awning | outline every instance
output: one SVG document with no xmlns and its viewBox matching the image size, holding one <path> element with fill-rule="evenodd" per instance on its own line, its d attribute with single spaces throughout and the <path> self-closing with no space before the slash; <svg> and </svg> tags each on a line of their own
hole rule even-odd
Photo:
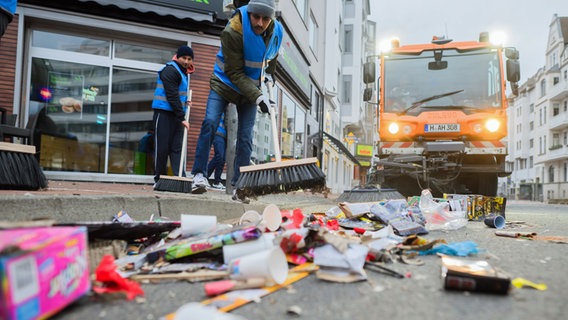
<svg viewBox="0 0 568 320">
<path fill-rule="evenodd" d="M 343 153 L 344 154 L 356 165 L 361 166 L 360 162 L 358 160 L 346 147 L 346 146 L 337 139 L 324 131 L 323 133 L 323 137 L 325 141 L 326 141 L 336 149 L 339 153 Z"/>
<path fill-rule="evenodd" d="M 129 9 L 133 9 L 143 13 L 152 12 L 162 16 L 170 15 L 180 19 L 184 19 L 188 18 L 197 21 L 203 21 L 214 22 L 217 16 L 223 16 L 223 1 L 200 2 L 196 1 L 170 0 L 157 0 L 153 1 L 135 0 L 77 0 L 81 2 L 94 2 L 104 6 L 108 6 L 112 5 L 125 10 Z"/>
</svg>

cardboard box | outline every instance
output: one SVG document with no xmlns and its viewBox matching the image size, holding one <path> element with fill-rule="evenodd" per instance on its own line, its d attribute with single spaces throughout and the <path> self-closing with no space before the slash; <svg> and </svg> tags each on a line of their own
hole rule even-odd
<svg viewBox="0 0 568 320">
<path fill-rule="evenodd" d="M 54 314 L 89 291 L 90 283 L 87 253 L 87 233 L 85 227 L 47 227 L 45 228 L 29 228 L 0 230 L 0 284 L 0 319 L 31 319 L 46 318 Z"/>
<path fill-rule="evenodd" d="M 486 217 L 494 215 L 502 215 L 505 219 L 506 197 L 495 197 L 479 195 L 449 194 L 444 194 L 444 197 L 450 201 L 450 207 L 455 206 L 462 207 L 467 212 L 468 220 L 471 221 L 483 221 Z"/>
</svg>

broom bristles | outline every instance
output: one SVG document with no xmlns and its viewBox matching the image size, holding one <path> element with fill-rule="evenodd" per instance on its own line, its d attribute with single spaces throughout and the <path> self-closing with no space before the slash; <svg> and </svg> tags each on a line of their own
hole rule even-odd
<svg viewBox="0 0 568 320">
<path fill-rule="evenodd" d="M 159 191 L 174 192 L 181 193 L 191 193 L 192 189 L 192 180 L 188 178 L 184 177 L 172 176 L 161 176 L 155 185 L 154 190 Z"/>
<path fill-rule="evenodd" d="M 47 188 L 47 180 L 35 156 L 35 146 L 20 145 L 6 142 L 0 142 L 0 189 L 7 190 L 35 190 Z"/>
<path fill-rule="evenodd" d="M 317 158 L 309 158 L 311 159 L 292 160 L 253 166 L 249 166 L 241 168 L 241 173 L 235 187 L 239 196 L 255 198 L 263 195 L 279 193 L 285 193 L 293 191 L 309 189 L 313 192 L 322 192 L 327 191 L 325 175 L 317 165 Z"/>
</svg>

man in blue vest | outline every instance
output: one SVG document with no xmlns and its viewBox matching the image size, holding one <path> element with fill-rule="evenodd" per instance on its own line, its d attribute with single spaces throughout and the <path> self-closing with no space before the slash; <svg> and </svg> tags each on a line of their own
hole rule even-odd
<svg viewBox="0 0 568 320">
<path fill-rule="evenodd" d="M 237 139 L 235 152 L 234 173 L 230 184 L 235 185 L 240 175 L 240 167 L 249 165 L 252 151 L 253 131 L 258 105 L 263 113 L 268 113 L 270 103 L 267 95 L 262 93 L 261 86 L 267 73 L 273 74 L 276 66 L 276 59 L 282 40 L 282 25 L 274 19 L 275 6 L 273 0 L 251 0 L 247 5 L 239 7 L 221 34 L 221 45 L 210 81 L 210 91 L 207 103 L 205 116 L 197 143 L 194 165 L 192 170 L 194 187 L 209 186 L 206 176 L 207 170 L 207 162 L 217 126 L 228 104 L 232 103 L 236 104 L 238 120 Z M 239 198 L 233 189 L 233 200 L 248 203 L 249 199 Z"/>
<path fill-rule="evenodd" d="M 7 29 L 8 25 L 13 19 L 16 9 L 17 5 L 17 1 L 15 0 L 0 0 L 0 38 L 2 37 Z"/>
<path fill-rule="evenodd" d="M 173 172 L 177 175 L 179 171 L 180 161 L 185 155 L 181 155 L 184 128 L 189 129 L 189 121 L 184 117 L 189 103 L 187 94 L 189 81 L 188 74 L 194 70 L 193 61 L 194 54 L 190 47 L 183 45 L 178 48 L 176 55 L 173 60 L 168 62 L 158 73 L 157 82 L 152 105 L 154 111 L 153 118 L 154 140 L 155 153 L 154 157 L 155 175 L 154 179 L 156 183 L 159 179 L 160 175 L 167 175 L 167 161 L 169 157 Z M 182 176 L 185 176 L 185 165 L 182 169 Z M 201 193 L 206 191 L 203 187 Z"/>
<path fill-rule="evenodd" d="M 214 173 L 214 180 L 211 188 L 220 190 L 224 190 L 227 188 L 222 184 L 221 179 L 222 174 L 225 164 L 225 153 L 226 145 L 227 133 L 224 122 L 224 114 L 223 114 L 220 122 L 214 137 L 213 143 L 214 155 L 207 165 L 207 179 Z"/>
</svg>

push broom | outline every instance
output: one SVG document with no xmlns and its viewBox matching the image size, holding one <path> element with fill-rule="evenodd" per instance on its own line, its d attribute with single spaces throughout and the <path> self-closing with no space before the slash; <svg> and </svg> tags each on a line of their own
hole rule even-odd
<svg viewBox="0 0 568 320">
<path fill-rule="evenodd" d="M 7 190 L 35 190 L 47 188 L 47 180 L 35 156 L 36 149 L 35 146 L 24 145 L 4 142 L 0 142 L 0 189 Z"/>
<path fill-rule="evenodd" d="M 188 129 L 184 127 L 184 130 L 182 142 L 182 148 L 179 167 L 178 176 L 167 176 L 161 175 L 154 189 L 157 191 L 164 191 L 182 193 L 192 193 L 192 179 L 182 176 L 183 170 L 185 166 L 185 159 L 187 151 L 187 141 Z M 190 107 L 188 104 L 186 111 L 185 120 L 189 121 Z M 188 82 L 188 101 L 191 101 L 192 92 L 189 88 L 189 80 Z M 206 191 L 205 189 L 201 194 Z"/>
<path fill-rule="evenodd" d="M 269 194 L 282 193 L 304 189 L 309 189 L 313 192 L 322 192 L 327 190 L 325 178 L 325 175 L 319 167 L 317 158 L 309 158 L 303 159 L 282 161 L 280 145 L 279 146 L 276 119 L 276 107 L 272 100 L 272 87 L 271 82 L 266 82 L 271 104 L 271 111 L 270 113 L 275 152 L 275 162 L 257 165 L 244 166 L 240 168 L 240 176 L 235 186 L 238 197 L 248 197 L 255 198 L 258 196 Z"/>
</svg>

